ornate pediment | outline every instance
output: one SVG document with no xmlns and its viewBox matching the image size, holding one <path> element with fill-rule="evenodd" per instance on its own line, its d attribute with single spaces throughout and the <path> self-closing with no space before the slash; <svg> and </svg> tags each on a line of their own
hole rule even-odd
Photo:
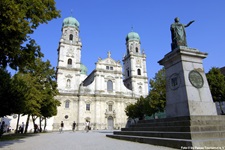
<svg viewBox="0 0 225 150">
<path fill-rule="evenodd" d="M 73 78 L 73 76 L 69 74 L 64 77 L 68 78 Z"/>
<path fill-rule="evenodd" d="M 120 61 L 115 61 L 115 60 L 111 58 L 111 54 L 112 53 L 108 52 L 108 57 L 105 59 L 99 58 L 97 63 L 100 64 L 109 65 L 113 66 L 119 63 L 120 65 Z"/>
<path fill-rule="evenodd" d="M 139 85 L 143 85 L 140 81 L 138 84 Z"/>
<path fill-rule="evenodd" d="M 104 60 L 100 59 L 98 61 L 99 64 L 110 65 L 116 65 L 117 62 L 111 58 L 105 58 L 107 59 L 102 59 Z"/>
<path fill-rule="evenodd" d="M 105 81 L 111 80 L 114 81 L 115 80 L 113 76 L 107 76 L 105 79 Z"/>
</svg>

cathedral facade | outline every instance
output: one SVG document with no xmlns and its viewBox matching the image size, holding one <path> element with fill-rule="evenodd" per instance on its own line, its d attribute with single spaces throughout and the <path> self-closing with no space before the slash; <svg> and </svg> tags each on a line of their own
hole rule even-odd
<svg viewBox="0 0 225 150">
<path fill-rule="evenodd" d="M 60 94 L 55 98 L 61 102 L 61 106 L 58 107 L 58 113 L 53 120 L 53 130 L 58 130 L 61 122 L 64 121 L 64 130 L 71 130 L 73 121 L 76 122 L 78 130 L 84 130 L 86 120 L 90 121 L 91 128 L 96 130 L 105 129 L 119 129 L 126 126 L 127 118 L 125 111 L 126 106 L 132 103 L 135 103 L 140 96 L 146 97 L 148 94 L 148 82 L 146 66 L 146 55 L 141 49 L 140 37 L 139 37 L 138 33 L 131 31 L 126 37 L 126 54 L 123 58 L 122 65 L 120 61 L 115 61 L 111 56 L 111 52 L 108 52 L 105 59 L 99 58 L 97 60 L 95 69 L 87 76 L 87 69 L 81 62 L 82 43 L 79 36 L 79 23 L 74 17 L 68 17 L 63 20 L 62 29 L 62 35 L 59 43 L 58 52 L 57 79 L 58 89 Z"/>
</svg>

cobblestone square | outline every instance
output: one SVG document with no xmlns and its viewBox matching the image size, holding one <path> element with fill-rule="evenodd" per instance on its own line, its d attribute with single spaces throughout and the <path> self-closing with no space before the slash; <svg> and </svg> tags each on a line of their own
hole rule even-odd
<svg viewBox="0 0 225 150">
<path fill-rule="evenodd" d="M 91 131 L 87 133 L 83 131 L 71 132 L 73 131 L 66 131 L 62 133 L 57 132 L 47 133 L 37 134 L 36 136 L 32 136 L 27 138 L 13 141 L 6 141 L 0 142 L 0 149 L 3 150 L 171 150 L 173 149 L 169 148 L 158 146 L 151 145 L 126 141 L 113 139 L 106 137 L 106 134 L 112 134 L 112 132 L 106 131 Z"/>
</svg>

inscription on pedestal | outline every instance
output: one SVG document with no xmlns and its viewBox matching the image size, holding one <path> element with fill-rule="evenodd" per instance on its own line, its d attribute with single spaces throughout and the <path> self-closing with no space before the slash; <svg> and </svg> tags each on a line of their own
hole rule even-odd
<svg viewBox="0 0 225 150">
<path fill-rule="evenodd" d="M 180 79 L 179 74 L 175 73 L 171 75 L 170 78 L 170 88 L 173 90 L 177 90 L 175 89 L 179 88 L 180 84 Z"/>
</svg>

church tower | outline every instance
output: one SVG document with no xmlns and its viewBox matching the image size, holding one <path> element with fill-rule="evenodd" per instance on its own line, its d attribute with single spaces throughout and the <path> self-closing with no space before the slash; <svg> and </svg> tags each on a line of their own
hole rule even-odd
<svg viewBox="0 0 225 150">
<path fill-rule="evenodd" d="M 60 93 L 77 93 L 79 88 L 79 86 L 82 80 L 82 75 L 85 74 L 84 67 L 81 63 L 81 50 L 82 44 L 79 35 L 79 23 L 76 19 L 72 17 L 68 17 L 63 20 L 62 29 L 62 35 L 59 43 L 58 52 L 58 59 L 57 74 L 57 78 L 58 88 Z"/>
<path fill-rule="evenodd" d="M 123 67 L 124 79 L 124 83 L 126 87 L 134 92 L 136 94 L 145 97 L 148 95 L 148 81 L 146 65 L 146 56 L 143 50 L 141 52 L 141 45 L 140 38 L 138 34 L 138 33 L 131 31 L 133 32 L 128 33 L 127 37 L 126 38 L 126 47 L 127 51 L 126 54 L 123 59 Z"/>
</svg>

